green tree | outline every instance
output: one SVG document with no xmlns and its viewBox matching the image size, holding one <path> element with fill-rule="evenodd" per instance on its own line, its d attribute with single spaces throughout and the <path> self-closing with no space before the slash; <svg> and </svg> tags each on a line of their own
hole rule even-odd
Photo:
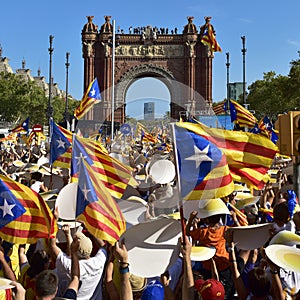
<svg viewBox="0 0 300 300">
<path fill-rule="evenodd" d="M 278 115 L 290 111 L 300 109 L 300 61 L 298 58 L 290 63 L 291 67 L 288 76 L 278 75 L 273 71 L 264 73 L 263 80 L 258 80 L 254 82 L 248 87 L 249 93 L 247 101 L 250 105 L 250 109 L 255 111 L 255 116 L 259 119 L 266 115 L 274 121 L 277 119 Z"/>
<path fill-rule="evenodd" d="M 0 117 L 1 121 L 15 123 L 24 120 L 29 117 L 31 126 L 35 124 L 48 125 L 49 121 L 46 115 L 46 111 L 48 106 L 49 97 L 45 95 L 45 91 L 41 88 L 33 81 L 27 81 L 20 76 L 9 73 L 0 73 Z M 65 109 L 65 98 L 53 97 L 51 104 L 53 108 L 53 118 L 55 122 L 63 121 Z M 73 99 L 69 99 L 68 104 L 68 111 L 70 115 L 73 115 L 75 108 L 79 105 L 79 101 Z"/>
</svg>

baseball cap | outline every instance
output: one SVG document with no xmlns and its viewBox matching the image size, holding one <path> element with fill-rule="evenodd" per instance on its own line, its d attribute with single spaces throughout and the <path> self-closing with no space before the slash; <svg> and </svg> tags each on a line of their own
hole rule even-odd
<svg viewBox="0 0 300 300">
<path fill-rule="evenodd" d="M 154 281 L 149 282 L 142 294 L 141 296 L 141 300 L 163 300 L 164 298 L 164 288 L 162 284 L 158 281 L 156 280 L 152 280 Z"/>
<path fill-rule="evenodd" d="M 220 281 L 214 279 L 202 280 L 204 279 L 199 279 L 195 281 L 195 288 L 201 296 L 203 300 L 224 300 L 225 295 L 225 291 L 224 287 Z"/>
<path fill-rule="evenodd" d="M 90 256 L 92 251 L 93 246 L 92 243 L 91 239 L 85 235 L 81 232 L 76 232 L 75 236 L 76 235 L 79 241 L 79 245 L 78 254 L 79 258 L 86 258 Z"/>
</svg>

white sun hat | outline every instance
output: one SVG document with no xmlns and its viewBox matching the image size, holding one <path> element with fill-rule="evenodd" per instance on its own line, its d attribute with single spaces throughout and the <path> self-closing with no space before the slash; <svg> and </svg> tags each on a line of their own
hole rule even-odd
<svg viewBox="0 0 300 300">
<path fill-rule="evenodd" d="M 176 174 L 175 167 L 174 163 L 169 160 L 157 160 L 151 167 L 149 171 L 149 174 L 156 183 L 163 184 L 169 183 L 174 180 Z"/>
<path fill-rule="evenodd" d="M 199 201 L 199 207 L 198 216 L 201 218 L 206 218 L 214 215 L 225 214 L 230 214 L 230 212 L 227 207 L 226 205 L 221 199 L 217 198 L 218 199 L 206 199 Z"/>
<path fill-rule="evenodd" d="M 284 245 L 274 244 L 267 247 L 266 246 L 265 252 L 267 256 L 273 263 L 282 268 L 286 270 L 291 271 L 298 273 L 300 272 L 300 249 L 290 246 Z"/>
<path fill-rule="evenodd" d="M 277 244 L 281 244 L 289 246 L 293 246 L 299 244 L 300 244 L 300 236 L 290 231 L 286 230 L 283 230 L 274 235 L 269 244 L 270 245 Z"/>
</svg>

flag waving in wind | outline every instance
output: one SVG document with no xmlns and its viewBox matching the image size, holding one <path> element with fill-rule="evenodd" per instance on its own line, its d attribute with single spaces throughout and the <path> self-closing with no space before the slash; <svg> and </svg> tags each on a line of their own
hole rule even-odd
<svg viewBox="0 0 300 300">
<path fill-rule="evenodd" d="M 56 160 L 57 162 L 60 158 L 60 164 L 58 163 L 55 165 L 63 167 L 68 168 L 70 167 L 71 159 L 71 152 L 72 134 L 71 132 L 55 124 L 56 123 L 52 120 L 51 119 L 50 128 L 51 132 L 50 151 L 50 165 L 52 165 Z"/>
<path fill-rule="evenodd" d="M 80 105 L 75 109 L 74 114 L 75 118 L 79 120 L 80 119 L 94 106 L 92 105 L 99 103 L 101 100 L 101 96 L 97 78 L 95 78 L 90 84 L 82 99 Z"/>
<path fill-rule="evenodd" d="M 184 200 L 195 200 L 215 198 L 224 197 L 230 194 L 234 189 L 234 184 L 227 164 L 225 155 L 215 145 L 196 133 L 184 128 L 174 125 L 174 144 L 176 148 L 175 152 L 177 164 L 179 168 L 179 177 L 181 189 L 181 195 Z"/>
<path fill-rule="evenodd" d="M 209 47 L 212 52 L 221 52 L 222 50 L 217 41 L 215 37 L 215 33 L 213 27 L 210 23 L 210 21 L 211 17 L 205 17 L 206 23 L 201 29 L 202 30 L 203 30 L 201 41 L 201 42 Z"/>
<path fill-rule="evenodd" d="M 271 140 L 274 144 L 276 144 L 278 140 L 278 133 L 275 132 L 274 127 L 270 119 L 266 116 L 259 122 L 259 124 L 258 125 L 260 129 L 266 133 L 266 134 Z"/>
<path fill-rule="evenodd" d="M 72 181 L 76 181 L 78 177 L 79 171 L 79 160 L 82 155 L 85 159 L 85 160 L 98 175 L 98 180 L 102 180 L 101 181 L 114 197 L 118 198 L 122 197 L 128 184 L 136 185 L 137 184 L 132 175 L 132 169 L 128 166 L 122 163 L 118 160 L 112 157 L 106 152 L 104 152 L 102 146 L 97 142 L 93 140 L 76 136 L 73 139 L 73 143 L 71 171 Z"/>
<path fill-rule="evenodd" d="M 239 124 L 239 126 L 244 127 L 253 128 L 257 122 L 257 120 L 253 114 L 248 110 L 238 103 L 232 100 L 229 100 L 229 108 L 232 122 L 235 123 Z M 225 104 L 224 109 L 228 111 L 227 103 L 226 101 Z"/>
<path fill-rule="evenodd" d="M 73 157 L 81 158 L 75 162 L 78 164 L 79 172 L 77 197 L 76 208 L 76 216 L 77 220 L 82 221 L 89 232 L 96 237 L 100 238 L 107 241 L 111 244 L 114 244 L 120 237 L 123 232 L 125 232 L 126 226 L 125 220 L 120 209 L 113 198 L 109 190 L 104 185 L 99 177 L 99 174 L 94 171 L 90 165 L 90 162 L 86 161 L 84 156 L 79 153 L 73 153 Z M 72 152 L 76 151 L 76 147 L 74 147 Z"/>
<path fill-rule="evenodd" d="M 28 133 L 29 127 L 29 117 L 20 124 L 14 128 L 10 130 L 10 132 L 15 133 L 19 133 L 23 132 L 24 133 Z"/>
<path fill-rule="evenodd" d="M 274 143 L 264 136 L 247 132 L 227 130 L 214 128 L 210 128 L 201 123 L 197 124 L 186 122 L 182 123 L 178 122 L 177 125 L 187 129 L 199 135 L 215 145 L 225 154 L 226 158 L 232 178 L 236 181 L 245 183 L 253 188 L 260 189 L 264 187 L 267 176 L 268 178 L 267 172 L 269 169 L 278 150 L 278 149 Z"/>
<path fill-rule="evenodd" d="M 57 225 L 53 215 L 45 201 L 41 197 L 40 195 L 36 193 L 28 187 L 0 174 L 0 237 L 9 242 L 21 244 L 30 243 L 35 243 L 40 238 L 48 238 L 57 232 Z"/>
</svg>

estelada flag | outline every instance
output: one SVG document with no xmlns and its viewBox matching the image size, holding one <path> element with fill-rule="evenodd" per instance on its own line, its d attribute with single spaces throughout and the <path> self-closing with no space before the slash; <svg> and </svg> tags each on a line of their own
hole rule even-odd
<svg viewBox="0 0 300 300">
<path fill-rule="evenodd" d="M 28 244 L 34 243 L 40 238 L 49 238 L 55 236 L 58 229 L 56 221 L 46 202 L 42 199 L 40 195 L 35 192 L 28 187 L 0 174 L 0 237 L 11 243 L 23 244 L 30 243 Z"/>
<path fill-rule="evenodd" d="M 107 241 L 113 245 L 126 230 L 126 225 L 125 220 L 121 211 L 110 192 L 105 186 L 99 177 L 99 173 L 95 172 L 82 155 L 79 161 L 79 171 L 78 186 L 76 208 L 76 219 L 84 223 L 85 226 L 90 233 L 96 237 L 100 238 Z M 78 153 L 74 155 L 80 154 Z"/>
<path fill-rule="evenodd" d="M 229 100 L 229 106 L 230 113 L 232 122 L 235 123 L 239 124 L 239 126 L 244 127 L 253 128 L 257 122 L 257 120 L 253 114 L 248 110 L 238 103 L 232 100 Z M 225 110 L 228 110 L 227 104 L 228 104 L 226 101 L 225 103 Z"/>
<path fill-rule="evenodd" d="M 94 106 L 92 105 L 99 103 L 101 100 L 101 96 L 97 78 L 95 78 L 90 84 L 87 89 L 83 97 L 79 106 L 75 109 L 74 114 L 75 118 L 79 120 L 80 119 Z"/>
<path fill-rule="evenodd" d="M 179 171 L 178 176 L 180 183 L 181 197 L 185 200 L 192 200 L 211 199 L 224 197 L 230 194 L 234 191 L 234 185 L 225 156 L 220 149 L 197 133 L 188 129 L 183 126 L 178 126 L 174 125 L 173 130 L 174 143 L 175 149 L 174 154 Z M 180 123 L 179 124 L 185 124 L 189 122 Z"/>
<path fill-rule="evenodd" d="M 52 120 L 51 119 L 50 128 L 51 132 L 50 149 L 50 165 L 52 165 L 64 168 L 70 168 L 71 164 L 71 160 L 72 146 L 71 148 L 72 140 L 72 133 L 68 130 L 58 125 Z"/>
<path fill-rule="evenodd" d="M 205 29 L 205 30 L 201 39 L 201 42 L 206 45 L 212 50 L 210 51 L 217 52 L 221 52 L 222 50 L 217 41 L 215 37 L 213 29 L 211 24 L 208 24 Z"/>
<path fill-rule="evenodd" d="M 76 182 L 78 177 L 79 171 L 79 162 L 82 156 L 85 160 L 98 175 L 98 179 L 102 181 L 102 182 L 114 197 L 118 198 L 122 197 L 128 184 L 137 185 L 137 183 L 132 175 L 132 168 L 124 164 L 117 159 L 111 156 L 105 151 L 103 151 L 103 146 L 95 140 L 88 139 L 76 136 L 73 138 L 72 155 L 71 174 L 73 182 Z"/>
<path fill-rule="evenodd" d="M 29 119 L 30 121 L 29 117 L 27 118 L 20 124 L 14 128 L 10 130 L 10 132 L 15 133 L 20 133 L 25 132 L 23 133 L 28 133 L 29 127 Z"/>
<path fill-rule="evenodd" d="M 234 181 L 243 182 L 252 187 L 258 189 L 262 189 L 268 179 L 267 172 L 269 169 L 278 150 L 278 147 L 269 139 L 263 136 L 248 132 L 227 130 L 214 128 L 210 128 L 201 123 L 197 124 L 188 122 L 178 122 L 177 125 L 187 129 L 196 133 L 215 145 L 217 147 L 225 154 L 231 175 Z"/>
</svg>

